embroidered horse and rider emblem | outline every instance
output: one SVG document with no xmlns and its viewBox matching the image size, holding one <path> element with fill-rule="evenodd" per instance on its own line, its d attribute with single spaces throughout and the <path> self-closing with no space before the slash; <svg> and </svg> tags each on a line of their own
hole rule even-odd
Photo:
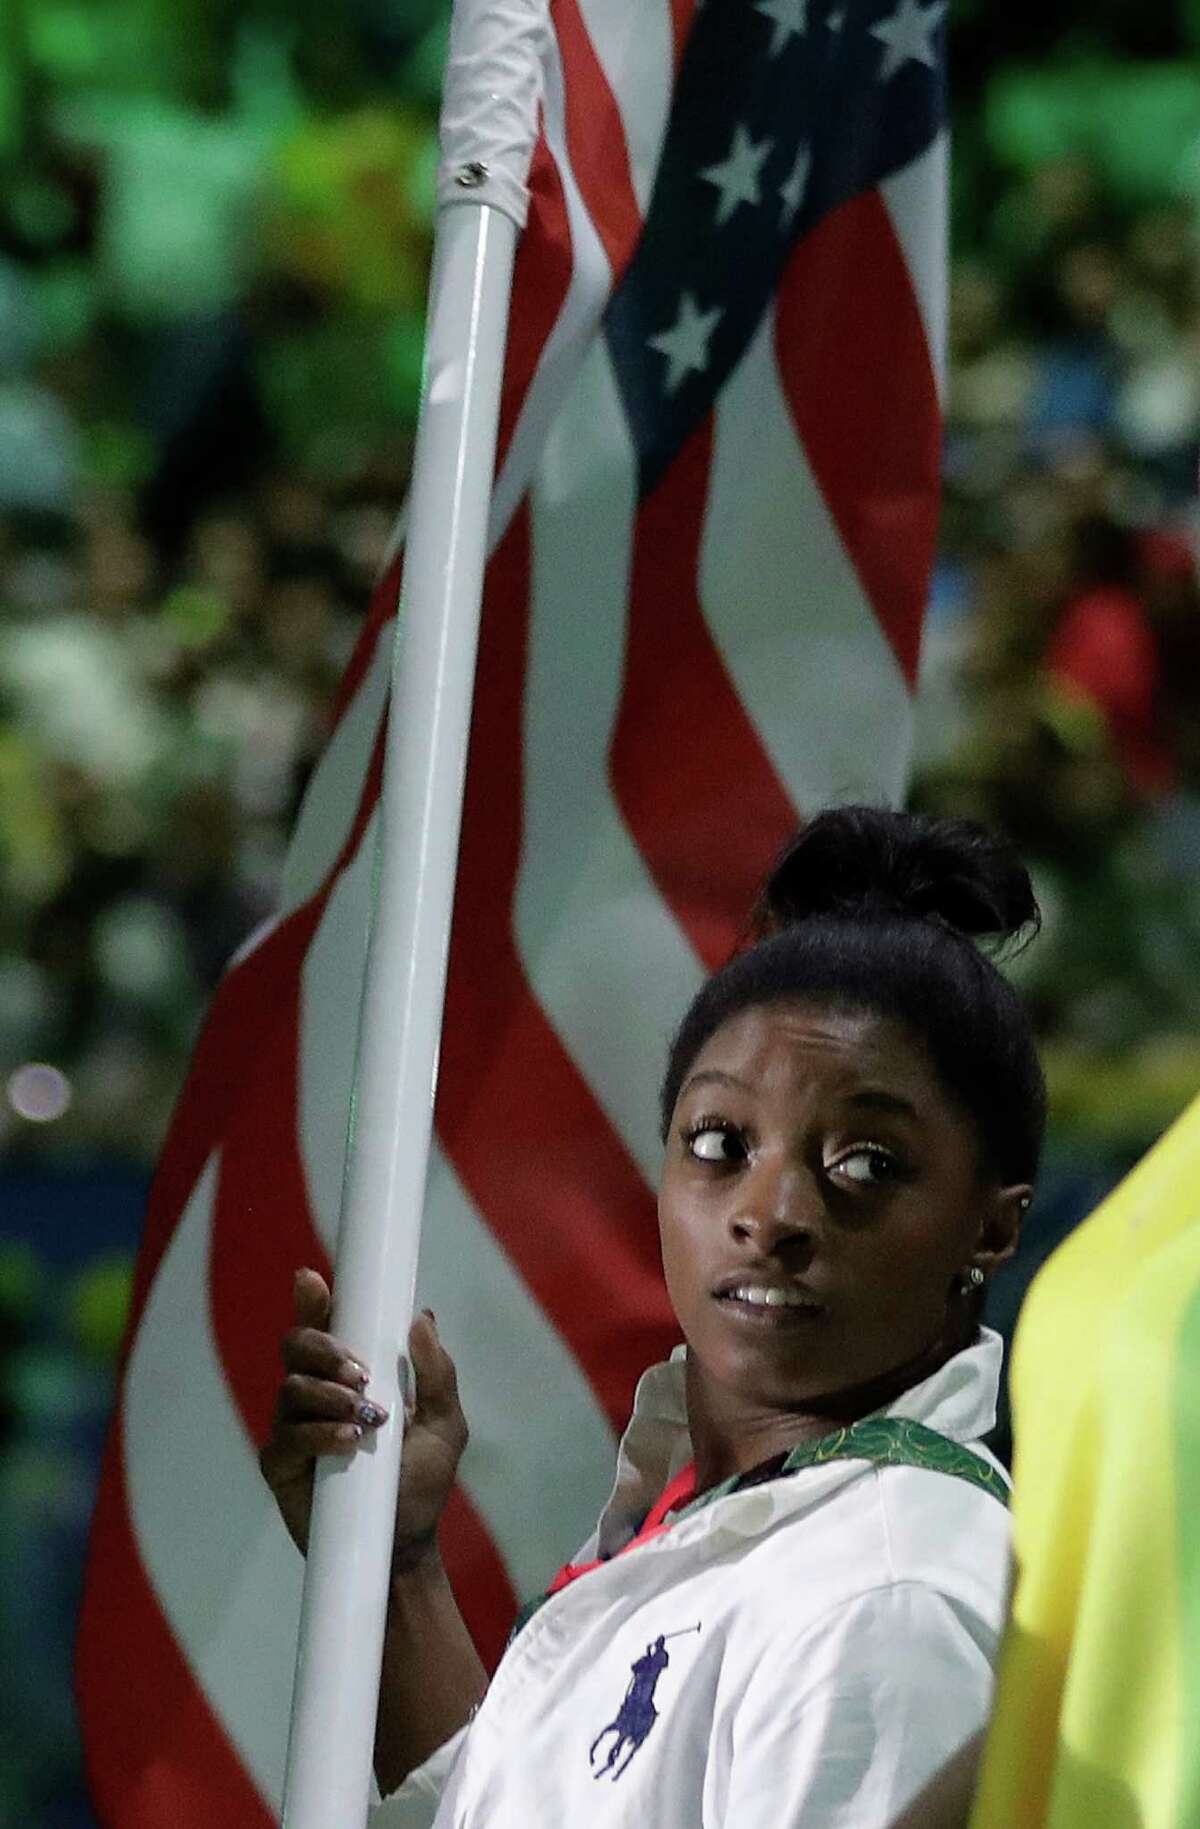
<svg viewBox="0 0 1200 1829">
<path fill-rule="evenodd" d="M 625 1695 L 614 1719 L 601 1730 L 590 1748 L 589 1763 L 596 1768 L 597 1755 L 603 1741 L 611 1735 L 612 1741 L 604 1761 L 592 1774 L 597 1779 L 610 1775 L 614 1782 L 622 1775 L 647 1739 L 660 1714 L 654 1702 L 658 1684 L 671 1659 L 666 1647 L 668 1640 L 700 1632 L 699 1624 L 673 1633 L 659 1635 L 646 1649 L 645 1654 L 634 1661 Z"/>
</svg>

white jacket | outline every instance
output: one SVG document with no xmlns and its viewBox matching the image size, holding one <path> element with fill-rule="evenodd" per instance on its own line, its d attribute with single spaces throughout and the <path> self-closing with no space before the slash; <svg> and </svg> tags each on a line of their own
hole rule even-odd
<svg viewBox="0 0 1200 1829">
<path fill-rule="evenodd" d="M 541 1606 L 510 1645 L 472 1722 L 373 1812 L 372 1829 L 822 1829 L 884 1829 L 938 1767 L 986 1720 L 1008 1574 L 1008 1514 L 996 1497 L 960 1478 L 926 1468 L 834 1460 L 715 1500 L 649 1541 L 575 1581 Z M 618 1549 L 690 1453 L 683 1402 L 683 1366 L 678 1357 L 644 1375 L 620 1453 L 614 1490 L 595 1535 L 575 1560 Z M 1000 1337 L 984 1329 L 980 1340 L 891 1406 L 886 1414 L 916 1419 L 996 1464 L 977 1441 L 994 1423 L 1001 1355 Z"/>
</svg>

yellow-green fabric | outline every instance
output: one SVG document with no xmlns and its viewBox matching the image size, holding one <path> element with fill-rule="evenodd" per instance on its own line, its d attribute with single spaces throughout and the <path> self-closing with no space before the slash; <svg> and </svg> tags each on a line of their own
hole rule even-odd
<svg viewBox="0 0 1200 1829">
<path fill-rule="evenodd" d="M 1031 1286 L 1014 1345 L 1012 1380 L 1016 1452 L 1013 1509 L 1016 1586 L 972 1829 L 1195 1829 L 1200 1823 L 1200 1098 L 1095 1213 L 1054 1255 Z"/>
</svg>

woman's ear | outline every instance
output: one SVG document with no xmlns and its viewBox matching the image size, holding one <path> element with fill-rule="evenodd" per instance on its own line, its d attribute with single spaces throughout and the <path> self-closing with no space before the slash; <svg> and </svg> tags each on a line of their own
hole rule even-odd
<svg viewBox="0 0 1200 1829">
<path fill-rule="evenodd" d="M 977 1245 L 971 1257 L 989 1276 L 1015 1254 L 1019 1244 L 1023 1219 L 1032 1199 L 1033 1190 L 1030 1184 L 1023 1183 L 1000 1187 L 993 1186 L 986 1195 L 980 1221 Z"/>
</svg>

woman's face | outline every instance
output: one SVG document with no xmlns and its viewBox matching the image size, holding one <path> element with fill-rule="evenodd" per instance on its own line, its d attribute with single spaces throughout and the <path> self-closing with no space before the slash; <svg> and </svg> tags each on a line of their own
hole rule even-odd
<svg viewBox="0 0 1200 1829">
<path fill-rule="evenodd" d="M 980 1174 L 975 1127 L 944 1092 L 921 1044 L 902 1024 L 871 1014 L 791 1002 L 747 1008 L 718 1029 L 695 1058 L 675 1105 L 660 1193 L 659 1214 L 666 1281 L 696 1371 L 734 1398 L 769 1408 L 801 1406 L 878 1378 L 927 1352 L 946 1336 L 950 1304 L 969 1264 L 988 1270 L 1014 1249 L 1024 1188 L 1003 1189 Z"/>
</svg>

